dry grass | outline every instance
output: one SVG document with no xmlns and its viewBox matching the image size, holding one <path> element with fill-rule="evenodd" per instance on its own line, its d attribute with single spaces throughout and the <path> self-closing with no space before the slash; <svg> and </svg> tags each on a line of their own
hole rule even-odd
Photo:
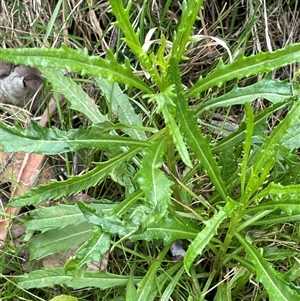
<svg viewBox="0 0 300 301">
<path fill-rule="evenodd" d="M 216 38 L 224 40 L 230 49 L 234 59 L 241 53 L 249 55 L 262 51 L 275 50 L 292 43 L 299 42 L 300 36 L 300 3 L 296 1 L 278 0 L 266 7 L 266 1 L 257 1 L 257 8 L 251 0 L 239 1 L 220 1 L 206 1 L 200 20 L 195 25 L 194 34 L 205 36 L 201 40 L 191 43 L 185 54 L 190 59 L 182 63 L 181 68 L 185 86 L 191 86 L 197 79 L 213 69 L 220 57 L 227 63 L 229 59 L 227 51 Z M 89 53 L 105 57 L 108 48 L 113 49 L 123 60 L 123 54 L 134 60 L 123 43 L 119 31 L 113 24 L 114 18 L 109 11 L 110 7 L 108 1 L 80 0 L 64 0 L 56 13 L 55 9 L 59 1 L 38 1 L 34 0 L 20 1 L 0 1 L 0 37 L 1 47 L 6 48 L 35 47 L 59 47 L 63 43 L 75 49 L 87 48 Z M 134 8 L 132 12 L 132 18 L 134 26 L 141 29 L 141 33 L 144 37 L 151 28 L 158 27 L 152 39 L 157 38 L 163 33 L 170 42 L 174 28 L 177 24 L 181 13 L 181 1 L 164 1 L 154 0 L 145 5 L 147 1 L 133 0 Z M 274 78 L 284 78 L 291 79 L 298 66 L 296 64 L 280 69 L 273 73 Z M 236 107 L 227 112 L 221 111 L 222 115 L 233 120 L 239 120 L 243 114 L 241 107 Z M 255 292 L 252 285 L 250 292 L 244 291 L 242 300 L 253 300 L 254 296 L 260 293 L 260 286 Z M 286 112 L 278 112 L 270 119 L 270 130 L 281 120 Z M 84 88 L 90 91 L 90 96 L 95 99 L 99 98 L 97 90 L 87 83 Z M 262 110 L 269 104 L 257 101 L 252 105 L 257 112 Z M 221 93 L 230 85 L 219 90 L 211 91 L 211 95 L 203 96 L 208 98 Z M 280 246 L 280 241 L 275 237 L 263 237 L 273 241 L 269 244 Z M 202 185 L 202 195 L 211 193 L 209 183 L 205 190 Z M 61 115 L 68 115 L 67 108 L 61 107 Z M 214 112 L 210 112 L 206 119 L 213 120 L 215 116 Z M 202 100 L 195 99 L 192 104 L 197 107 Z M 54 123 L 61 126 L 62 120 L 58 118 Z M 62 161 L 67 159 L 56 159 L 52 162 Z M 111 188 L 104 187 L 105 191 L 112 191 Z"/>
</svg>

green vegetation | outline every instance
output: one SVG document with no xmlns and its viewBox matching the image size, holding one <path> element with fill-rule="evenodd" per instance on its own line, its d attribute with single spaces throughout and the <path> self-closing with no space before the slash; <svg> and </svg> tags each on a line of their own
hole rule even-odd
<svg viewBox="0 0 300 301">
<path fill-rule="evenodd" d="M 273 300 L 297 301 L 300 297 L 299 284 L 300 263 L 299 246 L 300 197 L 298 150 L 300 146 L 300 90 L 296 70 L 290 80 L 274 78 L 274 73 L 300 61 L 300 43 L 293 43 L 272 51 L 249 52 L 251 30 L 257 26 L 256 15 L 249 19 L 238 39 L 223 51 L 222 59 L 215 59 L 198 72 L 196 79 L 189 75 L 189 62 L 206 37 L 194 32 L 200 25 L 199 14 L 205 4 L 199 0 L 184 1 L 176 12 L 181 17 L 176 24 L 165 15 L 171 8 L 171 1 L 165 1 L 159 17 L 151 16 L 151 6 L 146 0 L 122 5 L 122 1 L 110 0 L 111 16 L 106 28 L 109 32 L 112 25 L 117 34 L 114 49 L 97 54 L 97 47 L 105 41 L 103 37 L 91 48 L 77 36 L 63 36 L 68 45 L 49 47 L 49 42 L 64 31 L 63 27 L 55 28 L 56 20 L 61 17 L 71 27 L 71 12 L 64 7 L 65 16 L 59 14 L 66 1 L 58 1 L 46 27 L 40 28 L 45 47 L 35 47 L 30 40 L 21 48 L 0 49 L 1 60 L 37 67 L 46 80 L 44 93 L 52 91 L 55 98 L 61 93 L 67 102 L 67 106 L 57 100 L 59 123 L 45 128 L 32 120 L 30 126 L 12 125 L 0 121 L 1 152 L 22 152 L 47 154 L 54 166 L 64 163 L 68 177 L 35 187 L 11 200 L 9 204 L 16 207 L 35 206 L 22 221 L 27 229 L 23 242 L 28 242 L 30 261 L 34 262 L 56 253 L 80 246 L 64 266 L 40 268 L 24 273 L 19 262 L 12 276 L 3 276 L 1 291 L 4 300 L 13 300 L 19 296 L 28 300 L 48 300 L 61 293 L 83 300 L 215 300 Z M 221 31 L 232 31 L 241 20 L 237 17 L 239 1 L 232 6 L 230 25 L 223 25 L 224 15 L 216 16 Z M 169 249 L 176 240 L 181 240 L 186 252 L 182 261 L 173 259 Z M 241 117 L 236 128 L 227 131 L 228 119 L 238 107 Z M 75 203 L 69 197 L 83 192 L 91 198 L 87 201 L 80 197 Z M 90 264 L 102 261 L 102 270 L 90 271 Z M 81 161 L 82 169 L 74 174 L 75 159 Z M 58 203 L 46 208 L 38 204 L 51 200 Z M 94 12 L 93 1 L 87 1 L 89 7 L 80 7 Z M 224 117 L 218 125 L 213 124 L 216 115 Z M 2 260 L 3 268 L 14 264 Z M 19 251 L 7 246 L 6 253 Z M 52 286 L 60 286 L 57 293 Z M 258 98 L 262 105 L 256 106 Z"/>
</svg>

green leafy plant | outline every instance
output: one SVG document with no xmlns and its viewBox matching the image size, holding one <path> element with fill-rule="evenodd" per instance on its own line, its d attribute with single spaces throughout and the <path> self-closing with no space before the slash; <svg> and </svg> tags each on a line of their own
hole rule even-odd
<svg viewBox="0 0 300 301">
<path fill-rule="evenodd" d="M 152 51 L 143 49 L 138 30 L 134 30 L 130 18 L 130 2 L 125 9 L 120 1 L 109 0 L 116 20 L 115 24 L 122 31 L 125 43 L 136 58 L 139 68 L 149 75 L 149 80 L 143 79 L 135 74 L 128 59 L 122 65 L 110 50 L 106 59 L 63 46 L 59 49 L 34 48 L 18 49 L 0 49 L 0 55 L 5 61 L 37 67 L 51 84 L 54 92 L 63 94 L 71 108 L 83 114 L 89 121 L 89 125 L 65 131 L 54 128 L 42 128 L 34 122 L 27 130 L 17 126 L 9 126 L 0 120 L 1 151 L 8 152 L 22 151 L 53 155 L 85 149 L 101 149 L 105 155 L 105 161 L 95 163 L 86 173 L 70 177 L 66 180 L 36 187 L 12 200 L 10 206 L 36 205 L 45 200 L 53 200 L 72 195 L 99 184 L 109 177 L 125 187 L 121 202 L 98 200 L 88 203 L 79 200 L 76 204 L 66 204 L 32 210 L 30 219 L 25 222 L 28 236 L 38 232 L 29 242 L 30 257 L 34 260 L 68 249 L 73 245 L 82 244 L 75 256 L 62 268 L 34 271 L 14 280 L 17 285 L 24 288 L 51 286 L 56 284 L 79 288 L 92 286 L 103 289 L 127 285 L 129 300 L 154 300 L 159 293 L 167 300 L 183 275 L 198 281 L 196 274 L 205 273 L 194 295 L 186 296 L 191 300 L 204 300 L 209 292 L 214 290 L 214 300 L 238 300 L 239 289 L 248 285 L 253 273 L 257 282 L 262 284 L 260 296 L 268 295 L 270 300 L 299 300 L 299 291 L 295 277 L 290 276 L 290 270 L 284 273 L 277 271 L 265 255 L 267 248 L 255 231 L 256 227 L 263 224 L 266 231 L 277 225 L 292 221 L 299 221 L 299 202 L 300 188 L 294 176 L 300 166 L 295 158 L 295 151 L 299 146 L 299 127 L 300 105 L 296 77 L 293 83 L 271 79 L 267 74 L 262 81 L 241 88 L 237 85 L 226 94 L 210 99 L 195 111 L 189 101 L 212 89 L 227 83 L 259 74 L 266 74 L 283 66 L 300 61 L 300 44 L 293 44 L 279 50 L 246 57 L 241 54 L 232 62 L 225 63 L 221 60 L 213 71 L 190 87 L 184 89 L 179 63 L 185 59 L 185 52 L 192 39 L 192 28 L 204 1 L 192 0 L 183 3 L 181 20 L 173 36 L 172 49 L 168 50 L 165 36 L 161 36 L 160 45 Z M 108 251 L 127 241 L 161 242 L 160 251 L 144 277 L 136 276 L 133 270 L 130 276 L 86 271 L 86 264 L 99 259 Z M 245 118 L 237 130 L 226 137 L 216 141 L 204 134 L 196 118 L 208 110 L 240 104 L 245 107 Z M 93 77 L 105 97 L 108 109 L 118 120 L 117 124 L 91 104 L 89 96 L 75 80 L 63 74 L 60 69 Z M 133 108 L 129 95 L 141 93 L 140 99 L 153 106 L 161 122 L 146 126 Z M 187 251 L 182 261 L 159 273 L 172 243 L 177 240 L 187 240 Z M 288 106 L 289 110 L 284 119 L 267 135 L 267 119 L 274 112 Z M 200 189 L 192 184 L 199 174 L 212 183 L 213 191 L 206 199 L 198 194 Z M 256 115 L 252 111 L 251 102 L 258 97 L 269 100 L 273 105 Z M 224 282 L 223 277 L 228 267 L 236 267 L 238 271 L 229 281 Z M 210 256 L 214 258 L 208 268 L 196 263 L 195 259 Z M 131 169 L 131 177 L 127 177 L 126 167 Z M 289 248 L 281 254 L 286 260 Z"/>
</svg>

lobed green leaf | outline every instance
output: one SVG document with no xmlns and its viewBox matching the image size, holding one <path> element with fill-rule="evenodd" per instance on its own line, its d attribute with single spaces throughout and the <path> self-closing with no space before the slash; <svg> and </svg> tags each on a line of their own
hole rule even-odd
<svg viewBox="0 0 300 301">
<path fill-rule="evenodd" d="M 219 209 L 219 211 L 210 219 L 204 222 L 205 227 L 202 231 L 198 233 L 197 237 L 193 240 L 188 249 L 184 257 L 184 264 L 185 270 L 189 273 L 190 268 L 192 264 L 197 256 L 202 254 L 202 252 L 215 234 L 216 234 L 219 226 L 223 220 L 229 217 L 237 206 L 237 203 L 232 200 L 228 197 L 226 206 Z"/>
<path fill-rule="evenodd" d="M 122 124 L 130 126 L 134 126 L 137 128 L 130 129 L 126 129 L 122 130 L 129 136 L 135 139 L 142 140 L 146 140 L 147 138 L 145 132 L 137 129 L 139 127 L 143 128 L 142 120 L 141 116 L 135 113 L 134 109 L 132 105 L 129 100 L 128 95 L 124 94 L 117 83 L 110 83 L 106 80 L 102 78 L 95 78 L 96 82 L 102 90 L 111 109 L 113 113 Z"/>
<path fill-rule="evenodd" d="M 107 121 L 107 117 L 101 114 L 98 107 L 84 91 L 81 86 L 75 83 L 71 78 L 64 76 L 60 70 L 52 68 L 40 68 L 43 75 L 52 85 L 54 92 L 63 94 L 70 104 L 70 108 L 78 111 L 82 113 L 93 123 L 99 123 Z"/>
<path fill-rule="evenodd" d="M 58 230 L 70 225 L 76 225 L 87 221 L 80 209 L 76 206 L 72 204 L 71 205 L 61 204 L 56 204 L 55 206 L 47 207 L 40 207 L 30 212 L 30 219 L 24 222 L 27 232 L 34 231 L 38 231 L 42 233 L 47 231 L 56 229 Z M 98 204 L 93 202 L 89 205 L 98 210 L 100 210 L 107 213 L 112 211 L 116 206 L 116 204 Z"/>
<path fill-rule="evenodd" d="M 12 152 L 23 151 L 29 153 L 41 153 L 47 155 L 57 154 L 75 151 L 84 148 L 93 148 L 106 149 L 110 147 L 129 146 L 139 146 L 143 147 L 151 145 L 150 143 L 145 141 L 137 140 L 131 138 L 116 136 L 117 135 L 102 134 L 96 126 L 88 129 L 80 128 L 67 131 L 62 131 L 55 127 L 45 128 L 32 120 L 32 126 L 24 130 L 17 126 L 11 127 L 0 120 L 0 130 L 1 142 L 2 147 L 1 151 L 8 152 Z"/>
<path fill-rule="evenodd" d="M 35 288 L 52 287 L 55 285 L 64 285 L 76 289 L 84 288 L 89 287 L 94 287 L 102 289 L 102 290 L 114 287 L 121 286 L 126 286 L 129 276 L 117 275 L 106 272 L 101 271 L 93 272 L 85 272 L 83 277 L 74 278 L 74 275 L 68 275 L 65 273 L 63 268 L 54 268 L 52 269 L 43 269 L 31 272 L 22 276 L 14 278 L 13 281 L 20 287 L 26 289 Z M 134 277 L 134 284 L 140 281 L 140 277 Z"/>
<path fill-rule="evenodd" d="M 194 152 L 196 156 L 205 169 L 213 184 L 215 188 L 219 193 L 224 200 L 226 200 L 227 196 L 225 185 L 222 179 L 220 170 L 218 166 L 210 148 L 210 140 L 208 136 L 204 136 L 201 131 L 194 117 L 193 113 L 190 109 L 188 105 L 187 99 L 183 91 L 177 62 L 171 58 L 170 63 L 169 77 L 170 83 L 175 84 L 175 95 L 174 100 L 176 107 L 176 115 L 178 119 L 180 126 L 181 131 L 186 140 L 188 144 Z"/>
<path fill-rule="evenodd" d="M 240 87 L 236 86 L 229 92 L 223 95 L 216 98 L 211 99 L 205 102 L 196 113 L 197 115 L 210 110 L 221 107 L 229 107 L 227 106 L 246 104 L 244 103 L 251 102 L 258 98 L 266 99 L 273 103 L 281 102 L 292 96 L 292 87 L 290 83 L 286 80 L 282 81 L 276 80 L 272 80 L 268 78 L 265 78 L 260 81 L 252 85 L 244 87 Z"/>
<path fill-rule="evenodd" d="M 80 247 L 76 252 L 75 256 L 69 260 L 65 266 L 65 271 L 67 272 L 75 270 L 77 272 L 83 269 L 87 263 L 94 262 L 100 264 L 103 255 L 109 250 L 111 237 L 108 233 L 104 233 L 99 227 L 93 227 L 93 235 L 82 245 Z"/>
<path fill-rule="evenodd" d="M 182 160 L 187 166 L 192 167 L 192 163 L 189 156 L 189 153 L 184 142 L 183 137 L 181 133 L 175 120 L 176 107 L 172 100 L 172 96 L 176 96 L 171 92 L 171 86 L 163 92 L 155 95 L 150 95 L 150 100 L 154 100 L 157 102 L 158 108 L 157 110 L 163 114 L 164 120 L 167 126 L 168 131 L 171 135 L 173 141 L 179 153 Z"/>
<path fill-rule="evenodd" d="M 178 62 L 181 60 L 186 49 L 187 44 L 191 39 L 191 35 L 195 21 L 199 18 L 198 17 L 199 12 L 202 8 L 204 0 L 190 0 L 188 1 L 184 0 L 182 4 L 182 11 L 179 25 L 175 33 L 175 38 L 173 42 L 172 57 Z"/>
<path fill-rule="evenodd" d="M 200 230 L 195 227 L 190 225 L 187 219 L 181 219 L 174 213 L 169 212 L 164 218 L 158 222 L 153 222 L 152 224 L 148 224 L 147 228 L 143 231 L 139 231 L 130 236 L 131 241 L 143 240 L 150 241 L 154 239 L 162 239 L 166 243 L 172 242 L 178 239 L 194 239 Z"/>
<path fill-rule="evenodd" d="M 157 69 L 153 66 L 149 56 L 147 54 L 143 49 L 139 40 L 138 35 L 135 31 L 130 20 L 129 14 L 131 6 L 131 2 L 130 0 L 125 10 L 122 1 L 118 0 L 109 0 L 112 7 L 112 11 L 115 16 L 117 20 L 114 24 L 119 27 L 122 31 L 125 37 L 125 42 L 127 45 L 136 56 L 139 62 L 146 70 L 151 75 L 152 79 L 156 84 L 156 85 L 160 86 L 160 78 Z"/>
<path fill-rule="evenodd" d="M 239 234 L 235 234 L 236 238 L 238 239 L 245 249 L 252 261 L 256 270 L 257 280 L 263 284 L 268 293 L 270 301 L 276 301 L 280 300 L 285 301 L 299 301 L 300 295 L 290 288 L 288 283 L 283 279 L 282 275 L 275 270 L 271 264 L 267 262 L 261 254 L 245 239 Z"/>
<path fill-rule="evenodd" d="M 186 96 L 189 98 L 194 97 L 198 97 L 201 92 L 205 91 L 214 86 L 220 86 L 227 81 L 234 79 L 239 79 L 253 75 L 256 75 L 260 73 L 267 73 L 280 67 L 300 61 L 300 42 L 286 46 L 285 48 L 270 52 L 262 52 L 245 58 L 242 53 L 235 61 L 229 64 L 225 65 L 221 59 L 219 63 L 215 69 L 209 75 L 204 78 L 200 78 L 194 86 L 187 91 Z"/>
<path fill-rule="evenodd" d="M 105 162 L 97 163 L 95 168 L 85 174 L 71 177 L 64 181 L 54 181 L 48 184 L 39 186 L 31 189 L 31 190 L 11 200 L 10 203 L 11 206 L 20 207 L 30 205 L 36 205 L 41 202 L 45 200 L 54 200 L 64 196 L 75 194 L 89 187 L 94 186 L 102 181 L 106 176 L 123 162 L 125 162 L 134 156 L 141 149 L 136 148 Z"/>
<path fill-rule="evenodd" d="M 104 232 L 106 232 L 113 235 L 118 235 L 122 237 L 127 235 L 128 234 L 137 230 L 138 226 L 138 225 L 133 224 L 135 223 L 129 221 L 129 222 L 124 221 L 113 215 L 104 215 L 103 212 L 95 210 L 95 209 L 89 206 L 83 202 L 77 202 L 77 204 L 79 208 L 82 212 L 87 220 L 92 224 L 99 226 L 102 230 Z"/>
<path fill-rule="evenodd" d="M 139 89 L 147 93 L 152 94 L 153 92 L 144 81 L 143 81 L 138 77 L 134 75 L 129 66 L 125 66 L 120 65 L 109 50 L 107 51 L 108 59 L 104 59 L 96 56 L 89 56 L 86 50 L 84 51 L 80 51 L 74 50 L 63 45 L 60 49 L 34 48 L 22 48 L 16 49 L 12 48 L 6 49 L 0 48 L 0 56 L 3 61 L 11 62 L 15 64 L 22 64 L 39 68 L 50 67 L 52 68 L 65 69 L 70 72 L 79 72 L 83 74 L 88 74 L 92 76 L 100 76 L 107 79 L 111 82 L 119 82 Z"/>
<path fill-rule="evenodd" d="M 164 154 L 166 139 L 161 139 L 156 142 L 149 148 L 145 149 L 140 169 L 136 175 L 136 179 L 140 185 L 140 187 L 143 191 L 145 196 L 145 204 L 149 207 L 149 211 L 147 220 L 143 223 L 143 227 L 146 227 L 149 223 L 158 222 L 166 215 L 168 208 L 171 204 L 170 198 L 172 193 L 171 187 L 174 183 L 168 179 L 164 172 L 160 169 L 163 162 L 162 158 Z"/>
</svg>

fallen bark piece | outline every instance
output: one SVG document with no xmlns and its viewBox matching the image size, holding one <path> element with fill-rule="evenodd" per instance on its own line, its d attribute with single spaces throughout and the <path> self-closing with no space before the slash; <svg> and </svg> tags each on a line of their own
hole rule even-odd
<svg viewBox="0 0 300 301">
<path fill-rule="evenodd" d="M 21 164 L 16 174 L 13 173 L 14 177 L 11 182 L 12 182 L 12 191 L 11 198 L 15 197 L 22 194 L 27 191 L 33 186 L 38 175 L 42 164 L 44 160 L 44 155 L 31 153 L 32 154 L 25 154 Z M 4 248 L 3 247 L 5 243 L 9 227 L 11 223 L 13 217 L 19 213 L 20 208 L 12 207 L 8 207 L 5 209 L 5 213 L 6 218 L 2 217 L 0 221 L 0 248 Z M 47 124 L 48 118 L 54 114 L 56 110 L 56 103 L 53 98 L 49 103 L 48 108 L 41 117 L 40 124 L 44 126 Z M 62 96 L 59 98 L 62 99 Z"/>
</svg>

